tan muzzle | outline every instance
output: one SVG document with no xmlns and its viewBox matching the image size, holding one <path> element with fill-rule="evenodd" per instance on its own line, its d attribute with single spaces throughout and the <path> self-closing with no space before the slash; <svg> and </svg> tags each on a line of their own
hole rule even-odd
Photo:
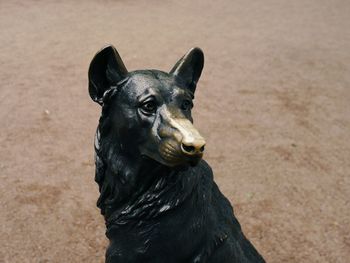
<svg viewBox="0 0 350 263">
<path fill-rule="evenodd" d="M 181 138 L 177 138 L 181 144 L 181 149 L 184 154 L 189 155 L 197 155 L 199 156 L 203 154 L 205 145 L 205 141 L 198 131 L 188 119 L 184 118 L 170 118 L 170 123 L 174 128 L 178 130 L 181 136 Z"/>
</svg>

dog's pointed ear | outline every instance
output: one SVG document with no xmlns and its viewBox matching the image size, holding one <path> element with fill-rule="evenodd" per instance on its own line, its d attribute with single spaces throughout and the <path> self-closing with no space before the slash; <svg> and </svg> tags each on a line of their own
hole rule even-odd
<svg viewBox="0 0 350 263">
<path fill-rule="evenodd" d="M 89 83 L 89 93 L 92 100 L 102 105 L 103 101 L 103 96 L 106 91 L 110 89 L 111 86 L 116 86 L 117 83 L 127 77 L 128 72 L 123 62 L 116 49 L 111 45 L 105 47 L 96 53 L 90 64 L 88 73 Z"/>
<path fill-rule="evenodd" d="M 186 87 L 190 89 L 193 94 L 196 88 L 196 85 L 201 75 L 202 70 L 204 65 L 204 56 L 203 52 L 199 47 L 193 48 L 178 61 L 175 65 L 170 72 L 170 74 L 174 75 L 176 79 L 182 82 Z"/>
</svg>

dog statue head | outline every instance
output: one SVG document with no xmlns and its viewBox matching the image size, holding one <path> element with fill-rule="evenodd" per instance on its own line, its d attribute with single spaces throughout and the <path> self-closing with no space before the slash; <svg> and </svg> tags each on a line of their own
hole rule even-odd
<svg viewBox="0 0 350 263">
<path fill-rule="evenodd" d="M 113 46 L 107 46 L 97 53 L 90 64 L 89 73 L 89 93 L 92 100 L 103 106 L 102 114 L 109 121 L 100 122 L 100 126 L 96 136 L 99 142 L 102 132 L 109 133 L 103 136 L 110 138 L 105 142 L 94 143 L 96 148 L 100 148 L 100 143 L 115 145 L 117 141 L 119 150 L 125 155 L 135 159 L 140 156 L 150 158 L 166 166 L 171 167 L 187 164 L 195 165 L 202 157 L 205 145 L 205 141 L 193 124 L 191 112 L 196 85 L 202 72 L 204 61 L 203 52 L 198 48 L 193 48 L 178 61 L 169 73 L 157 70 L 140 70 L 128 72 L 117 51 Z"/>
</svg>

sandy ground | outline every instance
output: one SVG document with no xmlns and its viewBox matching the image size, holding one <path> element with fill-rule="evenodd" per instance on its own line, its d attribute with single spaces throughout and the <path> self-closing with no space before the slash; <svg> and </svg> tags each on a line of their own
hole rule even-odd
<svg viewBox="0 0 350 263">
<path fill-rule="evenodd" d="M 95 205 L 98 194 L 94 180 L 93 148 L 92 141 L 99 114 L 99 106 L 90 100 L 87 90 L 87 69 L 94 53 L 106 43 L 112 43 L 117 47 L 129 70 L 148 68 L 167 70 L 192 46 L 200 46 L 206 54 L 206 64 L 197 92 L 194 114 L 195 124 L 207 140 L 206 159 L 212 166 L 220 188 L 235 206 L 235 210 L 245 232 L 268 262 L 349 262 L 350 252 L 350 7 L 349 1 L 300 0 L 296 1 L 267 0 L 263 1 L 170 1 L 141 0 L 136 1 L 11 1 L 0 0 L 0 207 L 0 262 L 73 262 L 103 262 L 105 249 L 104 222 Z"/>
</svg>

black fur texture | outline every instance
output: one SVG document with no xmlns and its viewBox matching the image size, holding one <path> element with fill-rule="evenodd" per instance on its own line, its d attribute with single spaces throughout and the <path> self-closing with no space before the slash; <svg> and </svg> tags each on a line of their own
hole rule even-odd
<svg viewBox="0 0 350 263">
<path fill-rule="evenodd" d="M 220 191 L 214 181 L 211 168 L 201 157 L 204 145 L 194 154 L 186 153 L 181 147 L 183 136 L 176 123 L 183 124 L 196 133 L 192 126 L 191 107 L 197 83 L 202 71 L 204 60 L 203 52 L 197 48 L 190 50 L 174 67 L 169 73 L 156 70 L 147 70 L 128 72 L 115 48 L 109 45 L 97 53 L 91 63 L 89 71 L 89 91 L 91 98 L 102 106 L 102 111 L 95 137 L 96 169 L 95 179 L 99 186 L 100 194 L 97 204 L 105 219 L 107 229 L 106 234 L 110 241 L 106 254 L 106 263 L 206 263 L 265 262 L 241 231 L 241 227 L 234 215 L 232 206 Z"/>
</svg>

